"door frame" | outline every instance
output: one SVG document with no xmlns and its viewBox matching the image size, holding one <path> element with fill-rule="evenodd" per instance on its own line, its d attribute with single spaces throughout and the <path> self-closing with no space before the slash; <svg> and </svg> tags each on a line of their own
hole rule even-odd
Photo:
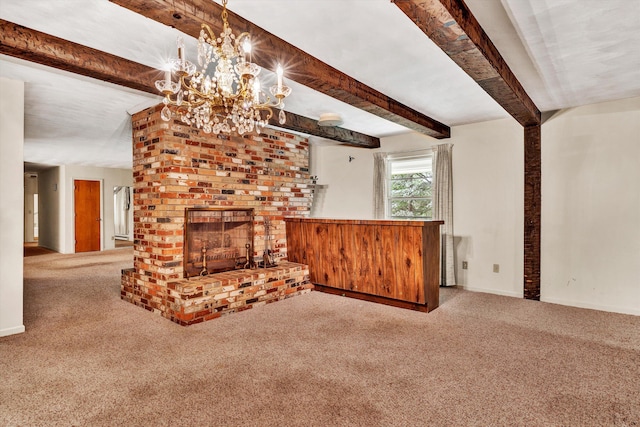
<svg viewBox="0 0 640 427">
<path fill-rule="evenodd" d="M 104 210 L 104 179 L 72 177 L 71 182 L 71 211 L 72 215 L 71 226 L 71 233 L 72 253 L 76 253 L 75 249 L 76 247 L 75 243 L 76 239 L 75 228 L 75 187 L 76 181 L 86 181 L 99 182 L 99 187 L 100 191 L 99 195 L 100 223 L 100 246 L 99 251 L 104 251 Z"/>
</svg>

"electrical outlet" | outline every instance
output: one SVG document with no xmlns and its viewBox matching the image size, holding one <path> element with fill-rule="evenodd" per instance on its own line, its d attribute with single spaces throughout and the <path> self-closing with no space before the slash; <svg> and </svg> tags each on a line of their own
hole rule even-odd
<svg viewBox="0 0 640 427">
<path fill-rule="evenodd" d="M 495 273 L 499 273 L 499 264 L 493 264 L 493 272 Z"/>
<path fill-rule="evenodd" d="M 468 270 L 468 262 L 466 261 L 462 261 L 462 269 L 466 270 L 467 268 Z"/>
</svg>

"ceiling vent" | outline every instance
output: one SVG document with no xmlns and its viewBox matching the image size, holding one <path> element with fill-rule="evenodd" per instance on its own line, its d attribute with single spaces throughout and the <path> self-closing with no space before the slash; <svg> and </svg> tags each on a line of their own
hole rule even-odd
<svg viewBox="0 0 640 427">
<path fill-rule="evenodd" d="M 333 127 L 341 125 L 343 123 L 342 119 L 339 114 L 331 113 L 322 113 L 318 121 L 318 126 L 329 127 Z"/>
</svg>

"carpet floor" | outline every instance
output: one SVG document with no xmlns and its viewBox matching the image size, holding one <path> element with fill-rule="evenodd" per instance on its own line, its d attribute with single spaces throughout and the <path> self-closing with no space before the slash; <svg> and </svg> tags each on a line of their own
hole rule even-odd
<svg viewBox="0 0 640 427">
<path fill-rule="evenodd" d="M 132 266 L 132 250 L 120 250 L 74 255 L 48 254 L 24 259 L 26 333 L 0 338 L 0 426 L 507 426 L 640 426 L 640 317 L 589 310 L 454 289 L 442 289 L 441 307 L 428 314 L 315 292 L 184 328 L 120 299 L 120 269 Z"/>
<path fill-rule="evenodd" d="M 25 257 L 36 256 L 55 253 L 56 252 L 47 248 L 41 247 L 36 243 L 25 243 L 23 246 L 23 256 Z"/>
</svg>

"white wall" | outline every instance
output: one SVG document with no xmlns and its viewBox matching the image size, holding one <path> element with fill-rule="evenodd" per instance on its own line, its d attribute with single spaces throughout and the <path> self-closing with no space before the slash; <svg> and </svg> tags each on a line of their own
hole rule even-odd
<svg viewBox="0 0 640 427">
<path fill-rule="evenodd" d="M 524 132 L 522 127 L 512 118 L 457 127 L 452 129 L 454 198 L 454 241 L 456 252 L 456 282 L 468 289 L 519 297 L 523 297 L 523 265 L 524 171 L 523 167 L 524 149 Z M 462 261 L 468 261 L 468 270 L 462 270 Z M 499 264 L 499 273 L 493 273 L 493 264 Z"/>
<path fill-rule="evenodd" d="M 613 102 L 603 103 L 568 110 L 552 118 L 543 125 L 542 188 L 542 274 L 541 299 L 545 301 L 640 315 L 640 97 Z"/>
<path fill-rule="evenodd" d="M 368 219 L 373 218 L 373 162 L 372 151 L 364 149 L 333 145 L 326 146 L 311 145 L 311 160 L 310 173 L 318 176 L 318 185 L 311 216 L 332 218 L 351 219 L 355 218 Z M 349 163 L 349 156 L 356 157 Z"/>
<path fill-rule="evenodd" d="M 0 78 L 0 148 L 0 311 L 0 337 L 24 332 L 23 317 L 23 226 L 24 222 L 23 209 L 24 205 L 23 168 L 24 122 L 24 82 Z"/>
<path fill-rule="evenodd" d="M 74 192 L 73 188 L 74 180 L 92 180 L 101 182 L 101 216 L 102 220 L 101 243 L 102 250 L 115 249 L 114 206 L 113 189 L 117 186 L 133 186 L 133 180 L 132 169 L 99 168 L 71 165 L 66 165 L 63 169 L 63 175 L 61 179 L 64 189 L 64 201 L 62 209 L 63 226 L 61 235 L 63 239 L 62 253 L 75 253 L 74 216 Z"/>
<path fill-rule="evenodd" d="M 542 227 L 541 300 L 631 314 L 640 314 L 640 97 L 572 109 L 556 115 L 542 126 Z M 500 120 L 453 127 L 451 140 L 439 141 L 414 133 L 384 138 L 380 150 L 389 152 L 414 150 L 445 142 L 453 143 L 454 219 L 457 281 L 467 289 L 523 297 L 523 128 L 512 119 Z M 371 150 L 332 146 L 315 146 L 313 154 L 316 158 L 313 173 L 319 176 L 319 183 L 328 185 L 315 217 L 372 218 L 372 193 L 373 159 Z M 468 270 L 461 270 L 462 260 L 468 261 Z M 499 273 L 493 273 L 493 264 L 499 264 Z M 355 157 L 352 163 L 347 162 L 349 154 Z"/>
</svg>

